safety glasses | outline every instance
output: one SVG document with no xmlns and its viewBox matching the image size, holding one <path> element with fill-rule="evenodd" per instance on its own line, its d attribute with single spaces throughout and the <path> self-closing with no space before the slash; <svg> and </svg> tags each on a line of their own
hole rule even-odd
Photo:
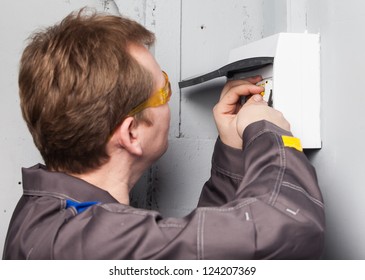
<svg viewBox="0 0 365 280">
<path fill-rule="evenodd" d="M 129 112 L 127 116 L 132 116 L 140 112 L 149 107 L 157 107 L 166 104 L 170 99 L 171 93 L 172 95 L 171 88 L 171 87 L 168 76 L 163 70 L 162 72 L 165 78 L 165 83 L 164 87 L 160 89 L 156 92 L 144 102 L 140 104 Z"/>
</svg>

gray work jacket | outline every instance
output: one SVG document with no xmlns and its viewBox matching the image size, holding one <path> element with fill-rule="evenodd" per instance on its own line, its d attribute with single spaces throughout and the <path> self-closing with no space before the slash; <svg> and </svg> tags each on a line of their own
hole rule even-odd
<svg viewBox="0 0 365 280">
<path fill-rule="evenodd" d="M 324 243 L 324 206 L 314 170 L 304 154 L 284 142 L 282 136 L 291 134 L 266 121 L 261 121 L 250 125 L 243 134 L 244 146 L 242 150 L 234 149 L 225 145 L 218 139 L 213 154 L 211 176 L 203 188 L 197 208 L 184 218 L 165 218 L 155 211 L 139 209 L 118 203 L 110 194 L 80 179 L 61 173 L 47 171 L 42 164 L 23 170 L 23 183 L 24 193 L 15 210 L 10 223 L 3 254 L 3 259 L 311 259 L 320 258 Z"/>
</svg>

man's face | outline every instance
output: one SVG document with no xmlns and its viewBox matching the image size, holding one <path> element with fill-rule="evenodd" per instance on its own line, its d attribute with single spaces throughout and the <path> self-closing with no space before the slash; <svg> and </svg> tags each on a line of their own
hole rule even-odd
<svg viewBox="0 0 365 280">
<path fill-rule="evenodd" d="M 140 124 L 145 126 L 143 139 L 145 142 L 145 152 L 150 155 L 152 160 L 156 160 L 167 150 L 168 144 L 168 135 L 170 120 L 170 110 L 168 104 L 166 104 L 156 107 L 150 107 L 145 109 L 145 114 L 152 123 L 151 127 L 142 123 Z M 165 78 L 160 67 L 152 55 L 145 46 L 136 44 L 131 44 L 129 48 L 130 54 L 143 66 L 152 74 L 154 81 L 154 87 L 151 91 L 150 95 L 165 86 Z"/>
</svg>

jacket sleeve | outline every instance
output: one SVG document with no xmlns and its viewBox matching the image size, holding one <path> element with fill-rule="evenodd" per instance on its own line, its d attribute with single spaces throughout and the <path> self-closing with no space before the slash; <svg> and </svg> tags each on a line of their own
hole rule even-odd
<svg viewBox="0 0 365 280">
<path fill-rule="evenodd" d="M 204 187 L 198 208 L 184 218 L 164 218 L 157 212 L 137 209 L 116 203 L 97 205 L 74 217 L 67 219 L 57 235 L 53 249 L 53 258 L 68 259 L 72 258 L 115 259 L 313 259 L 320 258 L 324 242 L 324 209 L 314 170 L 303 153 L 291 147 L 281 137 L 290 133 L 266 121 L 259 121 L 247 127 L 243 137 L 245 143 L 242 151 L 234 150 L 224 145 L 218 140 L 213 157 L 212 177 Z"/>
<path fill-rule="evenodd" d="M 319 188 L 315 171 L 302 151 L 298 147 L 285 143 L 282 136 L 292 137 L 291 133 L 280 128 L 271 123 L 264 121 L 259 121 L 246 128 L 243 136 L 244 146 L 242 151 L 225 146 L 218 138 L 213 156 L 211 177 L 203 188 L 199 202 L 199 206 L 221 206 L 226 207 L 233 201 L 247 201 L 254 199 L 249 205 L 249 211 L 245 212 L 246 219 L 253 222 L 255 230 L 255 258 L 300 258 L 306 255 L 310 258 L 320 257 L 324 242 L 325 217 L 323 199 Z M 298 246 L 303 249 L 302 254 L 296 254 L 294 248 Z M 294 237 L 304 237 L 293 242 L 288 241 Z"/>
<path fill-rule="evenodd" d="M 243 168 L 244 164 L 244 152 L 240 149 L 236 149 L 226 145 L 218 138 L 215 145 L 212 159 L 211 176 L 204 186 L 201 193 L 197 207 L 221 206 L 235 199 L 237 190 L 243 179 L 245 173 Z"/>
</svg>

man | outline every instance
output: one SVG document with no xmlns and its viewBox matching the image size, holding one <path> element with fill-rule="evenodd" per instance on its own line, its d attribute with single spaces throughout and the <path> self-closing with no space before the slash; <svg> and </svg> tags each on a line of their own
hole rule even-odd
<svg viewBox="0 0 365 280">
<path fill-rule="evenodd" d="M 147 49 L 154 41 L 154 35 L 135 22 L 119 17 L 88 13 L 83 10 L 67 17 L 59 24 L 34 35 L 23 54 L 20 67 L 19 82 L 22 113 L 45 164 L 23 169 L 23 183 L 24 193 L 15 210 L 9 227 L 3 255 L 3 259 L 265 259 L 320 258 L 323 246 L 324 224 L 324 209 L 314 170 L 298 147 L 292 148 L 283 137 L 296 141 L 291 135 L 289 125 L 282 114 L 267 106 L 259 94 L 263 89 L 255 85 L 261 77 L 228 82 L 223 89 L 220 100 L 213 110 L 219 135 L 213 155 L 211 177 L 203 188 L 198 207 L 189 215 L 183 218 L 163 218 L 158 212 L 129 207 L 129 192 L 144 171 L 166 151 L 170 116 L 168 103 L 171 93 L 168 77 Z M 240 96 L 253 96 L 241 109 L 239 105 Z"/>
</svg>

